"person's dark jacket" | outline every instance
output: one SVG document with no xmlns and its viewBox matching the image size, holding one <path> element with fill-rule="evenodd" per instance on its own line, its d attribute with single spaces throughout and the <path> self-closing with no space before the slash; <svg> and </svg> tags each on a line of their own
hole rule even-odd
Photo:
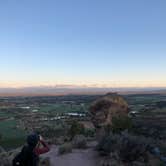
<svg viewBox="0 0 166 166">
<path fill-rule="evenodd" d="M 19 154 L 14 158 L 13 162 L 13 166 L 38 166 L 39 158 L 37 154 L 35 152 L 35 148 L 39 140 L 39 136 L 36 134 L 32 134 L 28 136 L 27 139 L 27 145 L 24 146 Z"/>
</svg>

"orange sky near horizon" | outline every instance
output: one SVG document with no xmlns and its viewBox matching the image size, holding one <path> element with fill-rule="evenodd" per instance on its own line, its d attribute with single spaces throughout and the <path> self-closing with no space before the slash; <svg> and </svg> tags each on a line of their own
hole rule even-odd
<svg viewBox="0 0 166 166">
<path fill-rule="evenodd" d="M 157 80 L 150 81 L 152 80 L 147 81 L 137 80 L 139 81 L 133 80 L 129 80 L 127 81 L 88 81 L 79 81 L 81 82 L 77 81 L 44 81 L 46 82 L 38 81 L 40 82 L 35 81 L 29 82 L 31 81 L 0 81 L 0 88 L 15 88 L 34 87 L 38 87 L 42 86 L 51 87 L 73 87 L 77 88 L 86 87 L 107 88 L 133 88 L 133 87 L 138 88 L 142 88 L 161 87 L 166 87 L 166 80 L 160 81 L 155 81 Z"/>
</svg>

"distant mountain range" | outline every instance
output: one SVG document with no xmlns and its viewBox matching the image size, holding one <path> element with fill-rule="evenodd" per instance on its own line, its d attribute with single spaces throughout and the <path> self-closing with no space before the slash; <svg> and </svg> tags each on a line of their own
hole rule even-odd
<svg viewBox="0 0 166 166">
<path fill-rule="evenodd" d="M 46 86 L 42 86 L 38 87 L 34 87 L 18 88 L 0 88 L 0 96 L 48 96 L 68 95 L 79 95 L 83 94 L 87 95 L 94 94 L 104 94 L 110 92 L 117 92 L 121 94 L 166 94 L 166 88 L 105 88 L 87 87 L 83 87 L 65 86 L 57 86 L 53 87 Z"/>
</svg>

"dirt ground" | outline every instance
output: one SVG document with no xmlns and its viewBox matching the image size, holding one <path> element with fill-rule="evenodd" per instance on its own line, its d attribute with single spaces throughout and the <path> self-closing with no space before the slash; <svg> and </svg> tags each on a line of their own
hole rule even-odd
<svg viewBox="0 0 166 166">
<path fill-rule="evenodd" d="M 58 148 L 56 146 L 52 146 L 51 151 L 48 153 L 44 155 L 44 157 L 48 157 L 50 158 L 51 166 L 98 166 L 97 161 L 98 155 L 97 157 L 97 152 L 92 149 L 94 148 L 90 148 L 83 150 L 75 149 L 70 153 L 62 155 L 58 155 L 57 150 Z"/>
</svg>

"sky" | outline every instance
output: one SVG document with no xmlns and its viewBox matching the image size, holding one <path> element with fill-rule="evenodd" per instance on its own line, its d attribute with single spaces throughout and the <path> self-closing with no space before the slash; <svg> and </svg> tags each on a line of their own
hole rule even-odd
<svg viewBox="0 0 166 166">
<path fill-rule="evenodd" d="M 0 87 L 16 87 L 39 86 L 72 85 L 76 86 L 113 87 L 166 87 L 166 79 L 165 75 L 166 71 L 166 0 L 0 0 Z"/>
</svg>

